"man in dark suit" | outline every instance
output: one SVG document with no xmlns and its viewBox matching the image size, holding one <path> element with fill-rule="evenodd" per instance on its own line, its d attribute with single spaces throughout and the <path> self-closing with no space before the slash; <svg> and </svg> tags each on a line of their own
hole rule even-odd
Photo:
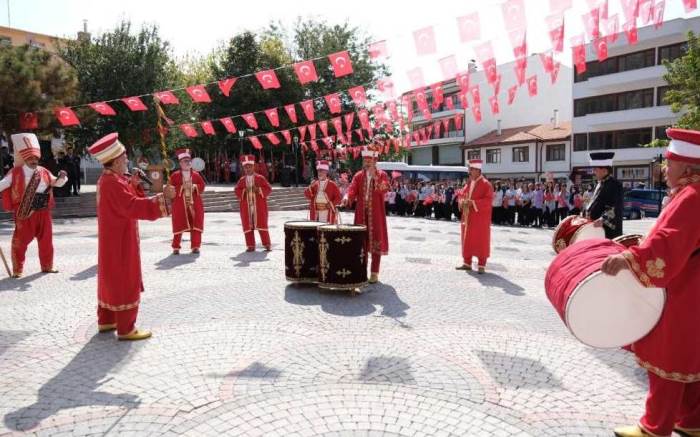
<svg viewBox="0 0 700 437">
<path fill-rule="evenodd" d="M 590 161 L 593 168 L 598 183 L 595 189 L 590 203 L 586 209 L 585 216 L 595 221 L 599 224 L 603 226 L 606 238 L 612 239 L 623 234 L 623 188 L 621 183 L 612 176 L 613 162 L 614 153 L 610 152 L 596 152 L 590 154 Z"/>
</svg>

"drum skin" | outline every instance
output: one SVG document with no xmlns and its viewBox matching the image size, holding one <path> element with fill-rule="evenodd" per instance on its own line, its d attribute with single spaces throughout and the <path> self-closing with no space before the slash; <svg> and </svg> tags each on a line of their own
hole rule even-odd
<svg viewBox="0 0 700 437">
<path fill-rule="evenodd" d="M 364 248 L 367 230 L 365 225 L 325 225 L 318 228 L 319 238 L 318 242 L 319 254 L 319 287 L 329 289 L 353 289 L 367 285 L 367 255 Z"/>
<path fill-rule="evenodd" d="M 594 226 L 593 221 L 587 218 L 579 216 L 569 216 L 562 220 L 553 232 L 552 245 L 555 253 L 559 253 L 567 247 L 579 241 L 592 238 L 605 238 L 605 232 L 602 226 L 598 227 Z"/>
<path fill-rule="evenodd" d="M 627 248 L 639 245 L 644 237 L 643 235 L 639 234 L 627 234 L 614 238 L 612 241 L 619 243 Z"/>
<path fill-rule="evenodd" d="M 285 241 L 285 273 L 287 281 L 303 283 L 314 283 L 318 282 L 318 272 L 319 256 L 317 234 L 317 228 L 325 223 L 320 222 L 307 221 L 293 221 L 284 223 Z"/>
<path fill-rule="evenodd" d="M 597 348 L 614 348 L 626 346 L 642 338 L 651 331 L 660 318 L 665 300 L 665 290 L 658 288 L 648 288 L 643 286 L 629 270 L 623 269 L 615 276 L 603 274 L 600 269 L 607 256 L 618 254 L 626 250 L 625 246 L 607 239 L 589 239 L 570 246 L 557 255 L 548 268 L 545 279 L 545 288 L 547 296 L 559 315 L 573 335 L 583 343 Z"/>
</svg>

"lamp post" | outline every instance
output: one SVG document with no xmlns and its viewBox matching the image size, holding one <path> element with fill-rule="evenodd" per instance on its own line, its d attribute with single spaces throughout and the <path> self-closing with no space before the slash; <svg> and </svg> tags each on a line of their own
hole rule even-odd
<svg viewBox="0 0 700 437">
<path fill-rule="evenodd" d="M 298 187 L 299 183 L 299 158 L 300 152 L 299 137 L 295 135 L 293 138 L 293 148 L 292 153 L 294 161 L 294 179 L 295 187 Z"/>
</svg>

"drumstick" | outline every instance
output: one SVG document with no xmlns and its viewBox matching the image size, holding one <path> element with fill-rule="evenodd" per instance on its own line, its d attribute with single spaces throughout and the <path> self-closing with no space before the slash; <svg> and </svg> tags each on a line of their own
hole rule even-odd
<svg viewBox="0 0 700 437">
<path fill-rule="evenodd" d="M 6 271 L 8 275 L 8 277 L 12 277 L 12 275 L 8 264 L 3 251 L 2 250 L 1 246 L 0 248 L 0 256 L 4 265 Z"/>
</svg>

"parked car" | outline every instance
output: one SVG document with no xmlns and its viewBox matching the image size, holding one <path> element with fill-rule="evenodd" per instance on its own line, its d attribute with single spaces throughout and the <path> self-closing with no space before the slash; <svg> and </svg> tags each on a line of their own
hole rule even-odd
<svg viewBox="0 0 700 437">
<path fill-rule="evenodd" d="M 650 189 L 633 189 L 625 193 L 624 198 L 624 203 L 623 216 L 628 219 L 637 219 L 647 217 L 657 217 L 661 210 L 662 201 L 666 193 L 664 190 Z"/>
</svg>

